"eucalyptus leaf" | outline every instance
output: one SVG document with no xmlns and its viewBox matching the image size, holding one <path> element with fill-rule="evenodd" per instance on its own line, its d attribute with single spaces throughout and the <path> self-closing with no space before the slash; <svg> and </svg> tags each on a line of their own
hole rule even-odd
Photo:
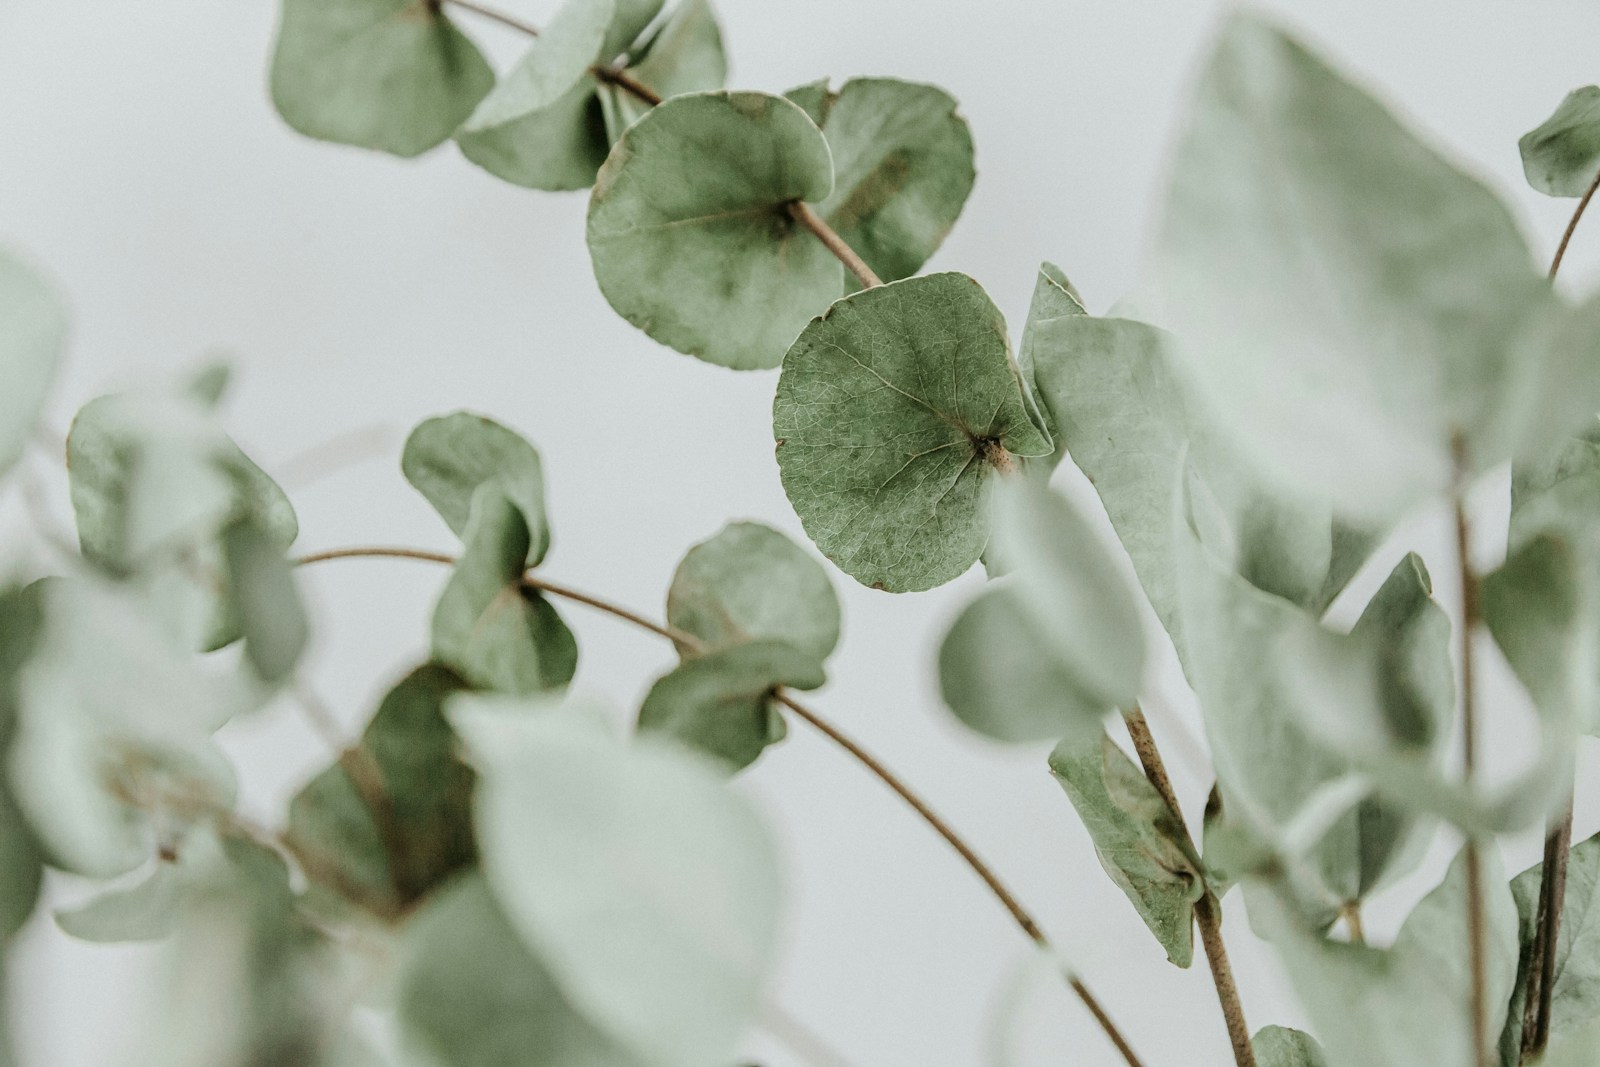
<svg viewBox="0 0 1600 1067">
<path fill-rule="evenodd" d="M 1010 576 L 1002 585 L 983 591 L 954 624 L 941 647 L 939 661 L 941 691 L 958 718 L 981 733 L 1005 741 L 1036 741 L 1096 733 L 1105 713 L 1134 703 L 1144 670 L 1144 640 L 1137 604 L 1096 534 L 1063 496 L 1029 480 L 1013 479 L 995 489 L 993 510 L 995 533 L 990 555 L 1004 564 Z"/>
<path fill-rule="evenodd" d="M 1282 913 L 1261 917 L 1274 931 L 1273 941 L 1301 1003 L 1323 1042 L 1327 1062 L 1335 1067 L 1416 1067 L 1420 1064 L 1472 1063 L 1472 1025 L 1465 900 L 1466 863 L 1458 856 L 1442 884 L 1421 901 L 1405 921 L 1393 946 L 1385 949 L 1329 940 L 1303 929 Z M 1485 970 L 1489 1033 L 1497 1033 L 1503 1021 L 1517 966 L 1516 909 L 1500 873 L 1495 851 L 1490 847 L 1483 858 L 1484 937 L 1487 954 Z"/>
<path fill-rule="evenodd" d="M 1567 94 L 1551 116 L 1520 139 L 1518 143 L 1526 178 L 1533 188 L 1547 195 L 1559 197 L 1581 197 L 1595 182 L 1600 173 L 1600 86 L 1584 86 Z"/>
<path fill-rule="evenodd" d="M 289 680 L 309 640 L 309 623 L 296 587 L 294 569 L 263 524 L 248 518 L 230 524 L 222 533 L 223 554 L 226 561 L 230 597 L 228 603 L 237 616 L 237 624 L 244 641 L 245 657 L 263 683 L 274 685 Z"/>
<path fill-rule="evenodd" d="M 709 92 L 683 95 L 654 108 L 623 133 L 597 177 L 588 212 L 588 243 L 600 289 L 618 313 L 662 344 L 733 369 L 773 368 L 809 319 L 827 307 L 843 290 L 843 269 L 830 252 L 790 216 L 789 203 L 823 200 L 833 191 L 833 166 L 826 139 L 800 108 L 783 98 L 752 92 Z"/>
<path fill-rule="evenodd" d="M 1309 1035 L 1294 1029 L 1278 1026 L 1268 1026 L 1260 1029 L 1252 1039 L 1252 1046 L 1255 1053 L 1258 1067 L 1329 1067 L 1328 1061 L 1316 1041 Z"/>
<path fill-rule="evenodd" d="M 1184 639 L 1178 592 L 1181 557 L 1171 503 L 1180 490 L 1207 504 L 1213 517 L 1207 547 L 1253 585 L 1319 614 L 1354 574 L 1375 539 L 1334 517 L 1328 505 L 1299 493 L 1276 490 L 1247 458 L 1216 416 L 1193 396 L 1175 363 L 1173 338 L 1156 328 L 1130 320 L 1086 316 L 1045 266 L 1040 275 L 1022 344 L 1048 422 L 1057 436 L 1057 444 L 1091 480 L 1157 615 L 1183 655 Z"/>
<path fill-rule="evenodd" d="M 1049 767 L 1090 833 L 1103 868 L 1129 899 L 1175 965 L 1188 968 L 1193 956 L 1193 909 L 1206 890 L 1204 878 L 1182 822 L 1136 764 L 1102 732 L 1097 735 L 1063 742 L 1050 754 Z"/>
<path fill-rule="evenodd" d="M 663 747 L 641 739 L 626 747 L 582 717 L 561 713 L 528 714 L 468 706 L 450 712 L 480 774 L 474 809 L 484 873 L 507 917 L 581 1015 L 651 1067 L 697 1067 L 729 1060 L 758 1007 L 775 948 L 779 880 L 772 840 L 748 803 L 726 789 L 719 771 L 675 746 Z"/>
<path fill-rule="evenodd" d="M 578 652 L 575 639 L 547 598 L 522 582 L 527 558 L 533 550 L 529 526 L 517 504 L 493 481 L 484 483 L 474 494 L 462 553 L 433 613 L 432 646 L 434 658 L 462 674 L 475 686 L 518 695 L 565 686 L 575 672 Z"/>
<path fill-rule="evenodd" d="M 957 577 L 979 558 L 988 539 L 984 502 L 988 480 L 1052 449 L 1048 436 L 1032 421 L 1000 313 L 976 282 L 961 273 L 922 276 L 866 290 L 838 302 L 806 328 L 785 357 L 772 415 L 783 487 L 809 535 L 824 554 L 861 583 L 894 592 L 928 589 Z"/>
<path fill-rule="evenodd" d="M 1600 1020 L 1592 1021 L 1563 1037 L 1553 1040 L 1547 1055 L 1539 1061 L 1539 1067 L 1590 1067 L 1600 1056 Z"/>
<path fill-rule="evenodd" d="M 821 662 L 828 657 L 838 643 L 841 623 L 839 602 L 826 572 L 816 560 L 779 531 L 755 522 L 729 523 L 713 537 L 690 548 L 676 570 L 667 595 L 666 613 L 669 625 L 696 636 L 713 650 L 751 641 L 781 641 Z"/>
<path fill-rule="evenodd" d="M 14 799 L 6 763 L 0 762 L 0 994 L 4 988 L 3 958 L 6 944 L 29 919 L 40 892 L 43 858 L 33 832 Z M 17 725 L 19 676 L 37 649 L 45 627 L 43 597 L 45 587 L 37 582 L 32 586 L 0 592 L 0 761 L 7 759 Z M 0 1054 L 4 1047 L 4 1034 L 0 1031 Z"/>
<path fill-rule="evenodd" d="M 1301 45 L 1255 15 L 1237 14 L 1229 18 L 1203 76 L 1173 163 L 1173 177 L 1143 300 L 1161 324 L 1180 334 L 1184 367 L 1205 396 L 1251 446 L 1252 454 L 1288 484 L 1312 487 L 1352 514 L 1385 520 L 1427 496 L 1448 491 L 1458 474 L 1481 471 L 1570 428 L 1600 405 L 1589 387 L 1559 364 L 1570 356 L 1526 335 L 1562 315 L 1512 216 L 1493 194 L 1403 127 L 1376 101 Z M 1555 408 L 1530 399 L 1563 389 Z M 1593 365 L 1593 339 L 1584 345 L 1585 366 Z"/>
<path fill-rule="evenodd" d="M 820 215 L 881 279 L 892 282 L 915 274 L 943 241 L 959 215 L 975 179 L 971 131 L 951 95 L 934 86 L 888 78 L 854 78 L 834 93 L 824 81 L 785 94 L 803 107 L 825 135 L 833 156 L 835 176 L 833 192 L 815 208 Z M 845 282 L 853 291 L 859 284 L 848 275 Z"/>
<path fill-rule="evenodd" d="M 56 923 L 65 933 L 81 940 L 104 943 L 161 940 L 172 933 L 190 894 L 205 887 L 228 861 L 223 844 L 209 829 L 203 828 L 187 834 L 168 854 L 159 856 L 151 867 L 134 883 L 104 891 L 76 907 L 55 911 Z"/>
<path fill-rule="evenodd" d="M 633 1067 L 643 1061 L 628 1054 L 572 1007 L 554 975 L 522 941 L 479 874 L 466 875 L 440 890 L 405 927 L 397 980 L 397 1008 L 406 1063 L 419 1067 L 501 1067 L 514 1063 L 526 1067 Z"/>
<path fill-rule="evenodd" d="M 536 449 L 517 433 L 486 417 L 463 411 L 424 420 L 411 432 L 402 451 L 401 467 L 406 480 L 427 499 L 455 534 L 465 537 L 475 493 L 485 483 L 494 483 L 520 511 L 532 537 L 526 563 L 529 568 L 541 562 L 548 549 L 550 537 L 545 506 L 543 464 Z"/>
<path fill-rule="evenodd" d="M 810 652 L 777 641 L 756 641 L 717 649 L 685 661 L 654 683 L 639 711 L 638 727 L 641 734 L 665 735 L 725 762 L 736 772 L 752 764 L 767 746 L 781 741 L 786 735 L 785 721 L 771 699 L 774 688 L 784 686 L 801 689 L 818 689 L 826 679 L 820 662 Z"/>
<path fill-rule="evenodd" d="M 479 51 L 444 14 L 443 5 L 423 0 L 284 0 L 271 67 L 271 93 L 278 112 L 290 126 L 309 137 L 383 151 L 402 157 L 414 157 L 442 143 L 464 122 L 495 83 L 494 73 Z"/>
<path fill-rule="evenodd" d="M 0 476 L 4 474 L 18 461 L 33 434 L 40 411 L 57 370 L 65 344 L 68 326 L 66 306 L 55 290 L 30 267 L 7 250 L 0 248 Z"/>
<path fill-rule="evenodd" d="M 297 852 L 334 871 L 343 885 L 358 888 L 366 897 L 408 906 L 476 859 L 469 812 L 474 776 L 456 755 L 457 738 L 444 716 L 444 702 L 467 684 L 447 668 L 428 664 L 411 672 L 386 695 L 359 740 L 360 751 L 351 750 L 306 785 L 294 798 L 289 809 L 288 840 Z"/>
<path fill-rule="evenodd" d="M 1580 1031 L 1586 1023 L 1600 1015 L 1600 931 L 1600 837 L 1591 837 L 1570 849 L 1566 890 L 1557 940 L 1550 1003 L 1550 1033 L 1553 1044 Z M 1516 1063 L 1521 1051 L 1524 1012 L 1529 988 L 1529 953 L 1537 928 L 1544 865 L 1538 864 L 1519 874 L 1509 885 L 1518 913 L 1522 954 L 1499 1047 L 1506 1063 Z"/>
<path fill-rule="evenodd" d="M 721 88 L 726 78 L 727 62 L 719 24 L 709 0 L 681 0 L 654 31 L 630 50 L 626 72 L 633 80 L 651 89 L 664 98 Z M 628 127 L 650 109 L 650 105 L 622 87 L 610 82 L 601 85 L 599 91 L 609 141 L 616 141 Z"/>
</svg>

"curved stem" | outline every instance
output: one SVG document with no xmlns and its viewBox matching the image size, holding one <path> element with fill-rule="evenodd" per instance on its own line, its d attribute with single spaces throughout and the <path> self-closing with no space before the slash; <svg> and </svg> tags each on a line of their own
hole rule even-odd
<svg viewBox="0 0 1600 1067">
<path fill-rule="evenodd" d="M 882 280 L 822 217 L 805 201 L 795 200 L 787 206 L 792 217 L 821 241 L 860 282 L 863 287 L 870 288 L 882 285 Z"/>
<path fill-rule="evenodd" d="M 1221 930 L 1222 915 L 1219 898 L 1208 887 L 1193 909 L 1212 976 L 1236 1063 L 1240 1067 L 1257 1067 L 1250 1033 Z M 1184 830 L 1189 851 L 1195 851 L 1193 838 L 1188 829 L 1164 762 L 1141 709 L 1136 704 L 1123 715 L 1135 750 L 1147 778 Z"/>
<path fill-rule="evenodd" d="M 1600 189 L 1600 171 L 1596 176 L 1580 199 L 1560 240 L 1548 272 L 1548 276 L 1552 281 L 1556 277 L 1572 237 L 1591 200 Z"/>
<path fill-rule="evenodd" d="M 1461 597 L 1460 649 L 1464 779 L 1470 784 L 1475 775 L 1477 738 L 1475 673 L 1473 638 L 1480 620 L 1478 584 L 1471 557 L 1471 530 L 1466 508 L 1464 478 L 1459 478 L 1454 500 L 1454 517 Z M 1464 847 L 1466 874 L 1466 914 L 1471 981 L 1470 1003 L 1474 1067 L 1491 1067 L 1488 1019 L 1485 908 L 1482 890 L 1482 865 L 1479 840 L 1470 836 Z M 1458 441 L 1458 458 L 1462 449 Z"/>
<path fill-rule="evenodd" d="M 538 37 L 540 32 L 538 27 L 526 21 L 479 3 L 474 0 L 428 0 L 436 9 L 446 2 L 506 27 L 532 37 Z"/>
<path fill-rule="evenodd" d="M 982 858 L 913 789 L 873 755 L 822 716 L 780 689 L 774 690 L 774 699 L 854 758 L 900 798 L 955 850 L 1002 904 L 1022 931 L 1039 947 L 1051 950 L 1051 944 L 1041 927 Z M 657 623 L 619 605 L 572 588 L 525 574 L 522 579 L 523 586 L 594 608 L 666 638 L 691 651 L 705 650 L 705 643 L 692 634 L 667 624 Z M 456 561 L 451 555 L 403 547 L 375 546 L 334 549 L 301 556 L 293 561 L 297 567 L 337 559 L 378 558 L 410 559 L 449 565 Z M 1144 1067 L 1120 1031 L 1080 977 L 1065 970 L 1066 982 L 1091 1014 L 1130 1067 Z"/>
</svg>

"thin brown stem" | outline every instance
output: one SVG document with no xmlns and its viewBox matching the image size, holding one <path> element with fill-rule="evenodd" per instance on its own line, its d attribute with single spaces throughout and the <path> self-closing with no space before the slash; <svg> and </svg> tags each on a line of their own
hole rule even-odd
<svg viewBox="0 0 1600 1067">
<path fill-rule="evenodd" d="M 1571 844 L 1573 805 L 1569 796 L 1564 812 L 1553 821 L 1545 842 L 1535 936 L 1530 952 L 1528 979 L 1519 1063 L 1536 1060 L 1544 1054 L 1550 1035 L 1551 1007 Z"/>
<path fill-rule="evenodd" d="M 488 6 L 479 3 L 475 0 L 429 0 L 436 9 L 444 3 L 448 3 L 454 6 L 529 36 L 537 37 L 540 32 L 539 28 L 531 23 Z"/>
<path fill-rule="evenodd" d="M 1574 233 L 1590 202 L 1600 188 L 1600 171 L 1599 171 L 1578 202 L 1558 245 L 1547 276 L 1553 281 L 1558 272 Z"/>
<path fill-rule="evenodd" d="M 804 201 L 796 200 L 787 205 L 791 216 L 801 225 L 813 234 L 860 282 L 863 287 L 870 288 L 882 285 L 882 281 L 871 268 L 814 209 Z"/>
<path fill-rule="evenodd" d="M 1477 577 L 1473 567 L 1471 529 L 1466 503 L 1464 450 L 1458 436 L 1456 444 L 1458 479 L 1453 508 L 1461 597 L 1460 655 L 1464 778 L 1470 784 L 1477 770 L 1477 719 L 1474 637 L 1481 618 Z M 1488 1017 L 1485 909 L 1482 887 L 1482 862 L 1479 840 L 1469 836 L 1464 848 L 1466 887 L 1466 914 L 1471 982 L 1470 1005 L 1474 1067 L 1491 1067 Z"/>
<path fill-rule="evenodd" d="M 991 891 L 1026 935 L 1041 948 L 1051 951 L 1051 944 L 1041 927 L 987 863 L 908 785 L 878 759 L 833 724 L 780 688 L 774 691 L 775 700 L 846 752 L 904 801 L 924 822 L 949 844 Z M 594 608 L 666 638 L 691 651 L 704 650 L 705 643 L 692 634 L 669 625 L 657 623 L 619 605 L 569 587 L 524 575 L 522 585 Z M 309 554 L 294 560 L 297 566 L 337 559 L 374 558 L 399 558 L 453 565 L 454 558 L 446 554 L 410 548 L 378 546 L 336 549 Z M 1130 1067 L 1144 1067 L 1124 1036 L 1079 976 L 1066 971 L 1066 982 L 1091 1014 Z"/>
<path fill-rule="evenodd" d="M 662 103 L 664 98 L 659 92 L 640 81 L 625 70 L 618 67 L 598 64 L 590 68 L 591 73 L 598 79 L 617 86 L 652 108 Z"/>
<path fill-rule="evenodd" d="M 1195 919 L 1213 979 L 1236 1064 L 1240 1067 L 1255 1067 L 1256 1061 L 1248 1026 L 1221 930 L 1222 916 L 1220 902 L 1208 887 L 1195 906 Z M 1124 719 L 1136 753 L 1147 778 L 1184 830 L 1186 842 L 1191 853 L 1195 847 L 1162 757 L 1141 709 L 1136 705 L 1124 712 Z"/>
<path fill-rule="evenodd" d="M 1352 944 L 1365 944 L 1364 926 L 1362 916 L 1360 900 L 1348 900 L 1341 907 L 1339 913 L 1345 924 L 1346 932 Z"/>
</svg>

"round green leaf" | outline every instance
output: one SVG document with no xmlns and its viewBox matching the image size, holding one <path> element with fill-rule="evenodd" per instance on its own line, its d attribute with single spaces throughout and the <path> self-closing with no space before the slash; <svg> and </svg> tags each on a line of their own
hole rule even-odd
<svg viewBox="0 0 1600 1067">
<path fill-rule="evenodd" d="M 450 713 L 480 774 L 474 809 L 484 873 L 507 917 L 581 1014 L 652 1067 L 694 1067 L 733 1062 L 736 1047 L 762 1002 L 766 974 L 774 957 L 780 882 L 773 843 L 751 806 L 728 789 L 713 766 L 679 748 L 640 740 L 625 746 L 577 715 L 473 708 L 470 704 Z"/>
<path fill-rule="evenodd" d="M 1311 1036 L 1300 1031 L 1279 1026 L 1267 1026 L 1259 1030 L 1252 1039 L 1252 1046 L 1256 1054 L 1258 1067 L 1328 1067 L 1328 1062 L 1321 1048 Z"/>
<path fill-rule="evenodd" d="M 809 535 L 821 551 L 861 583 L 895 592 L 926 589 L 954 579 L 980 557 L 988 538 L 983 502 L 985 484 L 998 472 L 1015 469 L 1019 458 L 1049 455 L 1050 439 L 1030 418 L 1001 315 L 976 282 L 960 273 L 913 278 L 860 292 L 840 301 L 808 326 L 785 357 L 774 405 L 774 428 L 782 485 Z"/>
<path fill-rule="evenodd" d="M 494 73 L 477 49 L 442 12 L 443 5 L 423 0 L 285 0 L 270 75 L 274 104 L 287 123 L 306 136 L 413 157 L 447 140 L 495 84 Z"/>
<path fill-rule="evenodd" d="M 851 79 L 835 94 L 822 85 L 805 86 L 798 100 L 823 131 L 834 158 L 835 178 L 833 192 L 817 208 L 818 213 L 886 282 L 914 275 L 943 241 L 959 215 L 975 179 L 971 132 L 953 97 L 935 86 L 884 78 Z"/>
<path fill-rule="evenodd" d="M 523 943 L 479 875 L 471 873 L 443 889 L 405 926 L 397 984 L 397 1010 L 406 1062 L 429 1067 L 632 1067 L 640 1063 L 570 1006 L 555 977 Z"/>
<path fill-rule="evenodd" d="M 433 658 L 459 672 L 475 686 L 516 695 L 562 687 L 570 681 L 576 669 L 578 651 L 574 637 L 552 605 L 538 591 L 524 586 L 522 580 L 530 547 L 529 527 L 518 507 L 495 482 L 485 482 L 474 495 L 464 539 L 464 548 L 432 617 Z"/>
<path fill-rule="evenodd" d="M 681 351 L 736 370 L 775 367 L 803 325 L 843 292 L 843 268 L 817 239 L 791 219 L 790 202 L 824 200 L 832 189 L 833 169 L 826 139 L 799 107 L 781 98 L 753 92 L 713 92 L 684 95 L 664 102 L 629 128 L 612 152 L 596 181 L 588 216 L 588 242 L 599 287 L 618 313 L 657 340 Z"/>
<path fill-rule="evenodd" d="M 0 248 L 0 308 L 5 309 L 0 324 L 0 476 L 19 459 L 34 429 L 36 419 L 61 357 L 67 330 L 66 308 L 58 295 L 24 263 Z"/>
<path fill-rule="evenodd" d="M 1600 86 L 1585 86 L 1569 93 L 1549 118 L 1519 139 L 1518 144 L 1527 180 L 1534 189 L 1551 196 L 1566 197 L 1582 197 L 1600 174 Z"/>
<path fill-rule="evenodd" d="M 639 732 L 669 736 L 688 746 L 718 758 L 738 771 L 752 764 L 767 746 L 781 741 L 787 733 L 783 718 L 771 701 L 773 690 L 781 685 L 806 690 L 819 688 L 826 679 L 820 662 L 806 652 L 781 642 L 759 641 L 722 648 L 684 662 L 656 682 L 643 702 L 638 721 Z"/>
<path fill-rule="evenodd" d="M 545 509 L 542 464 L 537 450 L 517 433 L 490 419 L 466 411 L 424 420 L 413 430 L 404 447 L 401 462 L 403 475 L 433 506 L 455 534 L 465 537 L 475 492 L 484 484 L 493 481 L 521 512 L 532 536 L 526 564 L 530 567 L 539 564 L 548 549 L 550 537 Z"/>
<path fill-rule="evenodd" d="M 840 635 L 840 606 L 825 570 L 808 554 L 780 532 L 756 522 L 738 522 L 727 525 L 713 537 L 691 548 L 676 570 L 667 597 L 667 620 L 671 626 L 692 633 L 714 649 L 757 640 L 782 641 L 821 662 L 833 652 Z"/>
</svg>

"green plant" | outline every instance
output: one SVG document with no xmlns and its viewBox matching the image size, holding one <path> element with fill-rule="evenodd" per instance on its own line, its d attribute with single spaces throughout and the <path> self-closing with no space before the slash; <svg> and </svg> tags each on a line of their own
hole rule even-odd
<svg viewBox="0 0 1600 1067">
<path fill-rule="evenodd" d="M 571 0 L 543 32 L 468 0 L 285 0 L 271 79 L 278 111 L 304 134 L 412 157 L 453 138 L 468 159 L 504 180 L 546 191 L 592 187 L 587 235 L 601 292 L 619 314 L 665 345 L 731 369 L 777 369 L 773 432 L 784 489 L 815 547 L 857 582 L 898 594 L 942 585 L 982 561 L 994 579 L 957 617 L 937 655 L 944 700 L 960 722 L 1002 743 L 1054 742 L 1049 765 L 1120 887 L 1175 965 L 1191 966 L 1197 928 L 1238 1065 L 1582 1064 L 1600 1054 L 1590 898 L 1600 880 L 1600 838 L 1571 845 L 1574 751 L 1595 725 L 1600 629 L 1600 300 L 1571 306 L 1550 283 L 1600 177 L 1600 89 L 1576 91 L 1521 144 L 1530 184 L 1579 203 L 1548 272 L 1539 271 L 1505 206 L 1299 43 L 1257 17 L 1233 16 L 1200 79 L 1145 283 L 1110 316 L 1092 316 L 1061 270 L 1042 266 L 1016 358 L 1001 313 L 969 276 L 917 273 L 956 220 L 973 182 L 972 139 L 950 96 L 933 87 L 871 77 L 773 94 L 724 91 L 721 34 L 705 0 Z M 454 556 L 391 546 L 301 552 L 289 499 L 217 426 L 224 369 L 86 403 L 64 442 L 78 544 L 58 544 L 51 567 L 16 573 L 0 597 L 0 946 L 29 918 L 47 866 L 116 884 L 55 921 L 89 941 L 169 939 L 175 959 L 165 1064 L 383 1063 L 354 1006 L 377 1004 L 402 1064 L 723 1067 L 736 1057 L 773 957 L 781 880 L 767 829 L 725 781 L 782 740 L 793 719 L 820 732 L 888 786 L 954 848 L 1091 1013 L 1116 1057 L 1138 1067 L 1137 1045 L 992 869 L 907 784 L 794 693 L 822 685 L 841 611 L 823 565 L 772 528 L 739 522 L 689 550 L 670 585 L 664 623 L 542 576 L 550 537 L 540 453 L 507 426 L 467 412 L 426 420 L 407 439 L 400 469 L 462 543 Z M 386 555 L 449 567 L 431 622 L 430 653 L 272 827 L 242 818 L 214 730 L 285 692 L 326 719 L 297 676 L 310 631 L 295 568 Z M 65 339 L 61 301 L 30 267 L 0 257 L 0 474 L 22 458 Z M 652 686 L 626 739 L 608 728 L 609 711 L 567 692 L 579 653 L 561 604 L 592 607 L 673 642 L 681 661 Z M 1187 825 L 1139 702 L 1150 650 L 1141 597 L 1169 637 L 1204 712 L 1217 780 L 1202 826 Z M 1317 1034 L 1249 1028 L 1222 937 L 1220 898 L 1237 886 L 1282 960 Z M 1401 557 L 1349 629 L 1324 617 L 1402 515 L 1433 503 L 1452 511 L 1461 602 L 1454 627 L 1418 554 Z M 1499 647 L 1536 713 L 1536 757 L 1510 782 L 1478 781 L 1480 629 Z M 1363 901 L 1415 866 L 1441 821 L 1465 839 L 1456 862 L 1387 948 L 1364 944 Z M 1505 561 L 1479 574 L 1468 490 L 1510 465 L 1511 520 Z M 450 17 L 458 8 L 534 38 L 526 57 L 499 78 Z M 1089 476 L 1138 581 L 1049 477 L 1064 459 Z M 1546 862 L 1508 881 L 1499 867 L 1497 837 L 1547 825 Z M 1459 728 L 1463 765 L 1444 765 Z M 1118 717 L 1133 755 L 1107 733 Z"/>
</svg>

